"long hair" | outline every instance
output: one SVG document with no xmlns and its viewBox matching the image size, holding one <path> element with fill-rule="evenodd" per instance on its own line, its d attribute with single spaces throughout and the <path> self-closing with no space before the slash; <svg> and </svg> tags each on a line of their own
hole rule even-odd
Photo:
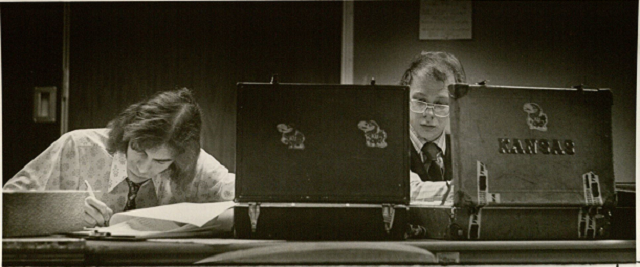
<svg viewBox="0 0 640 267">
<path fill-rule="evenodd" d="M 171 180 L 182 186 L 194 178 L 196 164 L 200 151 L 201 111 L 190 90 L 183 88 L 177 90 L 160 92 L 149 98 L 128 107 L 115 118 L 109 122 L 107 126 L 110 130 L 107 143 L 107 149 L 110 153 L 121 152 L 126 154 L 129 142 L 133 142 L 136 148 L 145 150 L 163 145 L 167 146 L 174 155 L 174 161 L 166 171 L 170 172 Z"/>
<path fill-rule="evenodd" d="M 456 83 L 466 83 L 466 75 L 461 63 L 454 55 L 446 52 L 423 52 L 421 54 L 414 58 L 409 68 L 404 72 L 399 85 L 410 86 L 415 77 L 431 77 L 438 81 L 445 82 L 450 75 L 453 75 Z"/>
</svg>

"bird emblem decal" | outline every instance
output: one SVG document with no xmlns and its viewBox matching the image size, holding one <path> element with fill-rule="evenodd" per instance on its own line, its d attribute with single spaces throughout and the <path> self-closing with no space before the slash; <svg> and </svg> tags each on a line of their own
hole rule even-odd
<svg viewBox="0 0 640 267">
<path fill-rule="evenodd" d="M 532 130 L 547 131 L 547 127 L 548 119 L 547 114 L 543 112 L 542 108 L 538 104 L 532 103 L 527 103 L 523 105 L 523 110 L 528 114 L 527 119 L 527 123 Z"/>
</svg>

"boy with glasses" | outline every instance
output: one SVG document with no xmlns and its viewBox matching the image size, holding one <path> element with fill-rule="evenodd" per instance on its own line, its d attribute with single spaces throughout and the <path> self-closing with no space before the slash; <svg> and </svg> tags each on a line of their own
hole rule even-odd
<svg viewBox="0 0 640 267">
<path fill-rule="evenodd" d="M 448 85 L 456 83 L 466 83 L 465 71 L 458 59 L 452 54 L 445 52 L 423 52 L 412 61 L 402 78 L 400 84 L 410 87 L 410 138 L 413 146 L 411 161 L 411 200 L 442 200 L 446 199 L 449 192 L 449 182 L 452 176 L 451 157 L 448 148 L 450 148 L 450 136 L 444 132 L 449 123 L 449 96 Z"/>
</svg>

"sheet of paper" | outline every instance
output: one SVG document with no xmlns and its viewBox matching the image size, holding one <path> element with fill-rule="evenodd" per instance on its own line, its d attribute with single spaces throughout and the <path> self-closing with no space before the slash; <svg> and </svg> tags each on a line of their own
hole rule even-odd
<svg viewBox="0 0 640 267">
<path fill-rule="evenodd" d="M 171 221 L 162 220 L 137 217 L 139 218 L 133 218 L 124 222 L 101 228 L 97 231 L 102 232 L 109 232 L 113 236 L 140 236 L 160 233 L 181 227 L 179 224 Z"/>
<path fill-rule="evenodd" d="M 214 255 L 194 263 L 197 264 L 205 264 L 209 263 L 224 264 L 247 264 L 247 265 L 267 262 L 271 264 L 275 263 L 286 264 L 301 262 L 312 262 L 316 261 L 322 264 L 340 264 L 345 262 L 359 264 L 365 264 L 369 265 L 382 263 L 387 264 L 396 264 L 400 261 L 411 263 L 419 262 L 430 264 L 437 263 L 434 254 L 425 249 L 406 244 L 386 242 L 350 242 L 329 241 L 325 242 L 305 242 L 285 243 L 267 246 L 261 246 L 220 253 Z"/>
<path fill-rule="evenodd" d="M 204 203 L 180 203 L 132 210 L 125 212 L 114 214 L 109 223 L 112 225 L 138 217 L 163 220 L 171 221 L 190 224 L 200 227 L 215 218 L 234 205 L 234 201 L 225 201 L 227 202 Z"/>
<path fill-rule="evenodd" d="M 419 40 L 441 40 L 464 39 L 472 39 L 472 1 L 468 0 L 421 0 L 420 11 Z"/>
</svg>

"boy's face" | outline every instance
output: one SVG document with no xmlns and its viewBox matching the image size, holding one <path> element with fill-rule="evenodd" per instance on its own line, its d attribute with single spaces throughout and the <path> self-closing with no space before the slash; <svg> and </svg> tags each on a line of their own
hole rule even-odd
<svg viewBox="0 0 640 267">
<path fill-rule="evenodd" d="M 160 173 L 168 169 L 174 160 L 174 156 L 166 145 L 163 145 L 159 147 L 148 149 L 142 149 L 136 148 L 133 142 L 129 142 L 127 153 L 127 171 L 129 179 L 135 183 L 139 183 L 154 177 Z"/>
<path fill-rule="evenodd" d="M 432 104 L 449 105 L 449 93 L 447 87 L 455 82 L 454 78 L 451 75 L 446 82 L 438 81 L 431 77 L 426 76 L 424 77 L 416 77 L 410 85 L 410 100 L 416 100 Z M 428 108 L 422 113 L 418 113 L 410 111 L 410 123 L 420 138 L 423 138 L 427 142 L 437 139 L 444 131 L 449 122 L 449 117 L 441 117 L 435 116 L 432 109 Z"/>
</svg>

